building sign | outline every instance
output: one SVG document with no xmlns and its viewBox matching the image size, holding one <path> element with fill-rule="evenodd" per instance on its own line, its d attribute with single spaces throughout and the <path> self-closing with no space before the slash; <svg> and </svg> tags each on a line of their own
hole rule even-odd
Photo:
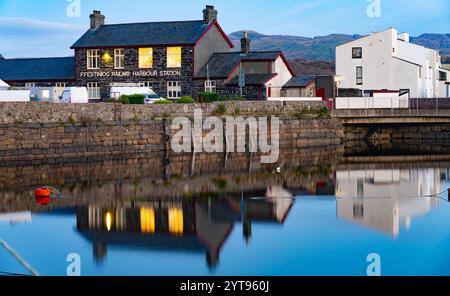
<svg viewBox="0 0 450 296">
<path fill-rule="evenodd" d="M 156 78 L 161 77 L 172 77 L 181 76 L 181 70 L 138 70 L 134 71 L 98 71 L 80 72 L 80 78 L 104 78 L 115 77 L 119 78 L 140 77 L 152 77 Z"/>
</svg>

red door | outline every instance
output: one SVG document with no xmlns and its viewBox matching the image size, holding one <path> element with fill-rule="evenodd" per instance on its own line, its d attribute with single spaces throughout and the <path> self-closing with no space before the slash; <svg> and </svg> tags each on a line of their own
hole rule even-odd
<svg viewBox="0 0 450 296">
<path fill-rule="evenodd" d="M 268 97 L 271 97 L 271 87 L 268 87 Z"/>
<path fill-rule="evenodd" d="M 322 97 L 322 99 L 325 99 L 325 88 L 317 88 L 316 91 L 316 96 L 318 97 Z"/>
</svg>

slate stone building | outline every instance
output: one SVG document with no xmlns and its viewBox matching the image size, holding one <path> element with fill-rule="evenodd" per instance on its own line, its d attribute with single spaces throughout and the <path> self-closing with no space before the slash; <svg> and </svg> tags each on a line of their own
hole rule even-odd
<svg viewBox="0 0 450 296">
<path fill-rule="evenodd" d="M 90 28 L 82 37 L 73 44 L 74 57 L 64 58 L 29 59 L 25 61 L 0 59 L 0 78 L 12 85 L 23 86 L 32 84 L 32 86 L 73 85 L 87 87 L 91 101 L 111 98 L 111 86 L 132 84 L 150 87 L 164 98 L 175 99 L 184 96 L 198 97 L 199 93 L 205 91 L 216 92 L 224 96 L 233 96 L 240 95 L 239 77 L 241 72 L 245 72 L 245 85 L 242 89 L 242 95 L 249 99 L 262 99 L 281 96 L 283 86 L 295 75 L 281 51 L 251 51 L 251 43 L 246 33 L 241 40 L 241 50 L 233 50 L 234 46 L 220 26 L 217 19 L 218 13 L 213 6 L 208 5 L 203 11 L 203 19 L 191 21 L 158 22 L 119 24 L 105 24 L 106 17 L 99 11 L 94 11 L 90 16 Z"/>
</svg>

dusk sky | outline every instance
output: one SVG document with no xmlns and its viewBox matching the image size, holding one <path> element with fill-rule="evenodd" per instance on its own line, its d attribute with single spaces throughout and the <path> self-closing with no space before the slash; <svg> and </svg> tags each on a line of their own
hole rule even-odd
<svg viewBox="0 0 450 296">
<path fill-rule="evenodd" d="M 249 0 L 244 1 L 228 0 L 183 0 L 162 1 L 148 0 L 41 0 L 37 1 L 23 0 L 0 0 L 0 52 L 7 58 L 24 57 L 64 56 L 74 55 L 69 48 L 89 27 L 89 15 L 94 9 L 101 10 L 106 16 L 106 23 L 115 23 L 202 19 L 202 10 L 206 4 L 215 5 L 219 12 L 219 22 L 227 33 L 242 30 L 253 30 L 265 34 L 294 35 L 312 37 L 334 33 L 357 34 L 367 34 L 372 31 L 378 31 L 394 26 L 400 31 L 406 31 L 415 36 L 425 33 L 450 33 L 450 0 L 283 0 L 271 1 Z M 372 1 L 381 1 L 380 17 L 369 17 L 366 10 Z M 69 17 L 66 11 L 73 1 L 80 1 L 81 7 L 80 17 Z"/>
</svg>

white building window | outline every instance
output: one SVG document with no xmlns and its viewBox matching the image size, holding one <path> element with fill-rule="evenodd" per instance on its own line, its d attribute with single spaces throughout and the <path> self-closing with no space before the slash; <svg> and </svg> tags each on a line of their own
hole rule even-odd
<svg viewBox="0 0 450 296">
<path fill-rule="evenodd" d="M 214 80 L 206 80 L 205 83 L 205 92 L 215 93 L 216 91 L 216 81 Z"/>
<path fill-rule="evenodd" d="M 100 55 L 99 50 L 87 50 L 87 68 L 88 70 L 99 69 L 100 65 Z"/>
<path fill-rule="evenodd" d="M 36 87 L 36 83 L 25 83 L 25 87 L 27 88 Z"/>
<path fill-rule="evenodd" d="M 170 81 L 168 82 L 167 83 L 167 98 L 169 99 L 173 99 L 180 98 L 181 96 L 181 82 L 179 81 Z"/>
<path fill-rule="evenodd" d="M 356 69 L 356 84 L 359 85 L 363 85 L 363 67 L 361 66 L 357 66 Z"/>
<path fill-rule="evenodd" d="M 56 83 L 55 86 L 57 88 L 65 88 L 67 85 L 67 83 Z"/>
<path fill-rule="evenodd" d="M 125 60 L 124 49 L 115 49 L 114 52 L 114 68 L 117 69 L 124 69 Z"/>
<path fill-rule="evenodd" d="M 100 90 L 99 83 L 95 82 L 90 82 L 86 84 L 88 85 L 87 86 L 88 94 L 89 99 L 93 100 L 97 100 L 101 98 L 100 94 Z"/>
<path fill-rule="evenodd" d="M 352 58 L 355 59 L 361 59 L 362 57 L 362 48 L 360 47 L 356 47 L 352 48 Z"/>
<path fill-rule="evenodd" d="M 153 82 L 147 81 L 142 82 L 138 83 L 140 84 L 140 87 L 147 87 L 153 89 Z"/>
</svg>

